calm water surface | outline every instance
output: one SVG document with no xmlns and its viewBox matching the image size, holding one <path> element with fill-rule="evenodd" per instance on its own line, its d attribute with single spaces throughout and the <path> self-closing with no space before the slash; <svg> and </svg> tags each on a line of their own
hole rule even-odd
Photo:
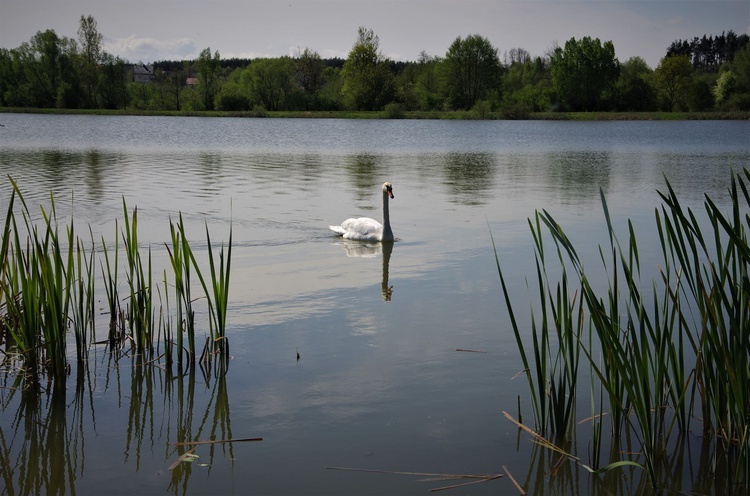
<svg viewBox="0 0 750 496">
<path fill-rule="evenodd" d="M 28 455 L 37 441 L 29 438 L 27 404 L 9 389 L 2 389 L 0 432 L 14 472 L 72 493 L 152 494 L 415 494 L 453 482 L 419 482 L 424 477 L 331 470 L 326 467 L 433 473 L 496 473 L 504 467 L 533 493 L 589 494 L 591 481 L 574 467 L 566 478 L 550 479 L 546 458 L 500 412 L 517 413 L 518 396 L 529 417 L 526 382 L 513 377 L 522 367 L 504 305 L 490 237 L 491 230 L 522 315 L 528 306 L 527 278 L 533 281 L 535 270 L 527 219 L 545 208 L 564 226 L 585 259 L 598 260 L 597 244 L 607 242 L 599 191 L 605 194 L 617 227 L 634 219 L 645 265 L 655 271 L 658 255 L 653 216 L 666 175 L 686 205 L 699 208 L 705 194 L 724 204 L 731 170 L 750 166 L 750 122 L 566 122 L 301 120 L 17 115 L 0 113 L 0 174 L 15 178 L 29 204 L 47 206 L 52 191 L 61 224 L 73 217 L 77 231 L 114 242 L 124 203 L 138 209 L 140 242 L 151 249 L 157 267 L 166 267 L 170 220 L 182 213 L 198 257 L 205 256 L 205 225 L 214 243 L 227 240 L 231 223 L 234 245 L 228 331 L 232 357 L 228 374 L 168 380 L 159 367 L 133 366 L 129 358 L 116 363 L 105 349 L 96 347 L 81 396 L 72 379 L 65 411 L 40 405 L 37 423 L 65 425 L 64 431 L 37 442 L 56 445 L 51 455 Z M 356 214 L 380 218 L 380 184 L 387 179 L 395 185 L 390 217 L 397 241 L 392 248 L 343 242 L 326 228 Z M 198 447 L 199 460 L 168 471 L 181 452 L 170 443 L 189 439 L 221 439 L 263 437 L 263 442 Z M 508 478 L 460 489 L 460 494 L 514 493 Z M 638 484 L 640 473 L 630 473 L 615 491 L 626 495 Z M 4 494 L 18 492 L 23 476 L 0 479 Z M 7 180 L 0 182 L 0 208 L 4 217 L 11 188 Z M 685 491 L 695 489 L 697 474 L 685 472 L 679 484 Z M 582 419 L 590 413 L 588 396 L 579 401 Z"/>
</svg>

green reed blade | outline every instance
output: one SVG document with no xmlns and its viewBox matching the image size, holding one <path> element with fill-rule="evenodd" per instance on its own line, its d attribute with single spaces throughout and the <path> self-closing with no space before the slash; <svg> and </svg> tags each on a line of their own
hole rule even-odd
<svg viewBox="0 0 750 496">
<path fill-rule="evenodd" d="M 531 398 L 535 420 L 538 428 L 542 418 L 542 410 L 540 404 L 540 394 L 543 390 L 537 391 L 532 378 L 529 360 L 520 334 L 520 330 L 515 316 L 503 272 L 501 266 L 494 238 L 490 229 L 490 235 L 494 252 L 496 264 L 501 283 L 502 290 L 516 342 L 519 351 L 531 394 Z"/>
</svg>

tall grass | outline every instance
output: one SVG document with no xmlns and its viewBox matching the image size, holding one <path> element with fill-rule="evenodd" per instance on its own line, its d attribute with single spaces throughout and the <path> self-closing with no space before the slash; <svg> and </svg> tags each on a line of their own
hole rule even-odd
<svg viewBox="0 0 750 496">
<path fill-rule="evenodd" d="M 195 268 L 208 302 L 210 318 L 210 338 L 211 346 L 209 350 L 211 354 L 218 353 L 224 358 L 228 357 L 228 343 L 226 339 L 226 328 L 228 304 L 230 276 L 232 245 L 232 230 L 230 225 L 229 238 L 226 257 L 222 243 L 218 256 L 219 260 L 217 265 L 213 252 L 208 225 L 206 224 L 207 251 L 209 259 L 210 277 L 208 281 L 204 277 L 192 252 L 188 253 Z"/>
<path fill-rule="evenodd" d="M 214 354 L 218 354 L 222 357 L 228 357 L 228 343 L 226 337 L 226 326 L 228 306 L 232 242 L 232 230 L 230 225 L 228 248 L 225 256 L 223 243 L 218 254 L 218 263 L 215 256 L 207 223 L 206 232 L 209 273 L 206 277 L 188 241 L 182 214 L 180 214 L 177 225 L 170 221 L 171 245 L 167 247 L 171 264 L 173 269 L 177 320 L 180 325 L 176 338 L 176 345 L 178 352 L 178 368 L 183 362 L 183 334 L 187 335 L 188 345 L 187 354 L 192 362 L 196 358 L 195 335 L 195 313 L 191 291 L 191 270 L 195 273 L 201 283 L 208 306 L 209 320 L 209 333 L 202 357 L 202 361 L 209 361 Z"/>
<path fill-rule="evenodd" d="M 526 375 L 532 395 L 533 411 L 537 427 L 544 432 L 548 431 L 563 438 L 568 432 L 575 413 L 575 391 L 577 382 L 580 351 L 578 344 L 584 321 L 581 299 L 575 294 L 571 295 L 568 278 L 560 245 L 556 244 L 556 254 L 562 268 L 561 281 L 552 287 L 546 269 L 546 255 L 540 222 L 541 216 L 537 214 L 534 222 L 528 221 L 535 244 L 534 252 L 537 271 L 537 282 L 540 298 L 540 322 L 532 312 L 531 328 L 532 348 L 527 351 L 520 329 L 515 318 L 502 271 L 500 277 L 511 319 L 514 333 L 524 366 Z M 496 253 L 496 260 L 499 268 L 499 260 Z"/>
<path fill-rule="evenodd" d="M 110 262 L 109 250 L 103 235 L 101 239 L 101 244 L 104 261 L 100 263 L 103 282 L 106 295 L 108 321 L 108 341 L 111 347 L 117 347 L 124 339 L 124 320 L 120 304 L 118 284 L 119 252 L 119 244 L 118 239 L 119 235 L 118 222 L 115 220 L 114 254 Z"/>
<path fill-rule="evenodd" d="M 75 257 L 73 267 L 76 278 L 73 282 L 72 292 L 73 296 L 73 307 L 71 324 L 75 333 L 77 364 L 82 365 L 87 357 L 88 343 L 95 339 L 95 267 L 93 234 L 89 228 L 91 247 L 88 251 L 82 239 L 74 238 L 71 219 L 71 226 L 68 230 L 68 238 L 69 246 L 75 246 L 75 251 L 70 250 L 70 255 Z"/>
<path fill-rule="evenodd" d="M 229 248 L 226 257 L 223 244 L 216 260 L 207 226 L 209 277 L 204 277 L 186 236 L 182 215 L 177 226 L 171 223 L 172 246 L 167 245 L 175 283 L 170 281 L 166 270 L 163 277 L 164 291 L 154 282 L 151 245 L 141 246 L 138 237 L 138 209 L 128 210 L 124 197 L 122 204 L 124 216 L 123 228 L 119 232 L 117 223 L 114 243 L 108 245 L 102 236 L 101 252 L 97 252 L 91 227 L 87 241 L 77 237 L 72 218 L 61 237 L 54 200 L 50 194 L 50 211 L 40 208 L 41 218 L 34 218 L 17 184 L 10 178 L 12 189 L 0 247 L 0 329 L 6 337 L 6 346 L 21 356 L 29 378 L 27 386 L 41 386 L 41 374 L 46 373 L 56 387 L 62 387 L 69 372 L 67 345 L 68 333 L 72 331 L 76 349 L 76 360 L 80 367 L 86 362 L 88 349 L 95 341 L 96 265 L 100 268 L 106 302 L 104 315 L 108 316 L 108 335 L 105 341 L 114 350 L 128 352 L 128 346 L 141 359 L 153 360 L 163 331 L 165 365 L 170 366 L 176 351 L 180 367 L 183 362 L 183 332 L 188 336 L 188 360 L 193 364 L 196 359 L 195 337 L 196 333 L 195 314 L 190 288 L 193 270 L 201 282 L 209 307 L 208 338 L 212 345 L 206 353 L 206 361 L 217 353 L 227 356 L 226 323 L 229 293 L 229 277 L 232 241 L 230 228 Z M 169 286 L 175 287 L 176 320 L 179 329 L 173 333 Z M 124 292 L 120 287 L 120 266 L 123 262 L 127 287 Z M 22 205 L 16 213 L 17 201 Z"/>
<path fill-rule="evenodd" d="M 149 245 L 147 260 L 147 267 L 145 271 L 138 242 L 137 219 L 137 208 L 133 209 L 132 218 L 128 215 L 127 206 L 123 198 L 124 225 L 123 238 L 124 251 L 126 255 L 127 271 L 126 275 L 129 289 L 128 306 L 128 324 L 135 342 L 136 352 L 144 354 L 148 354 L 153 351 L 154 335 L 154 321 L 152 317 L 153 290 L 151 270 L 152 266 L 151 250 Z"/>
<path fill-rule="evenodd" d="M 732 175 L 730 191 L 731 210 L 727 215 L 706 195 L 704 206 L 708 228 L 706 233 L 694 211 L 682 207 L 668 180 L 666 193 L 659 192 L 664 204 L 655 213 L 663 260 L 656 279 L 651 282 L 653 297 L 644 297 L 640 255 L 633 225 L 628 221 L 627 242 L 618 240 L 603 193 L 602 201 L 609 237 L 609 247 L 599 249 L 608 284 L 603 293 L 590 278 L 570 239 L 548 211 L 538 212 L 530 225 L 534 240 L 540 303 L 539 314 L 532 312 L 531 329 L 532 349 L 527 351 L 524 330 L 518 325 L 497 252 L 496 260 L 506 304 L 528 380 L 537 430 L 559 433 L 567 426 L 556 419 L 569 419 L 571 399 L 560 396 L 561 383 L 572 399 L 577 395 L 578 350 L 584 353 L 591 371 L 592 416 L 603 411 L 593 400 L 597 388 L 606 396 L 612 418 L 612 442 L 619 443 L 624 425 L 635 434 L 651 485 L 655 488 L 667 474 L 661 473 L 657 461 L 671 439 L 685 439 L 695 415 L 702 419 L 704 432 L 716 445 L 713 466 L 733 467 L 732 479 L 738 484 L 747 484 L 750 474 L 750 280 L 747 273 L 750 256 L 748 237 L 750 195 L 746 186 L 750 172 Z M 550 286 L 542 242 L 542 226 L 555 242 L 562 281 Z M 593 451 L 598 458 L 601 439 L 600 425 L 593 423 Z M 567 267 L 573 267 L 578 281 L 575 290 L 569 288 Z M 568 337 L 558 337 L 554 347 L 548 344 L 558 330 Z M 571 305 L 580 294 L 578 306 Z"/>
<path fill-rule="evenodd" d="M 750 172 L 746 169 L 732 178 L 730 192 L 732 209 L 726 216 L 711 198 L 706 197 L 704 205 L 711 228 L 709 240 L 691 211 L 684 212 L 671 186 L 666 194 L 661 194 L 664 204 L 661 216 L 657 215 L 662 236 L 667 242 L 662 243 L 665 259 L 671 263 L 672 273 L 678 266 L 683 284 L 679 284 L 671 295 L 674 305 L 679 307 L 682 300 L 692 301 L 697 308 L 700 320 L 688 338 L 697 357 L 694 375 L 705 429 L 725 450 L 736 452 L 735 476 L 747 482 L 750 475 L 750 282 L 748 276 L 750 253 L 747 231 L 750 226 L 750 216 L 742 211 L 750 202 L 746 181 L 750 181 Z M 682 319 L 687 322 L 689 316 L 681 312 Z"/>
<path fill-rule="evenodd" d="M 68 316 L 71 305 L 71 286 L 66 278 L 73 272 L 73 250 L 71 246 L 66 257 L 59 235 L 54 200 L 49 214 L 41 208 L 42 220 L 41 227 L 34 223 L 28 207 L 15 182 L 11 180 L 13 196 L 17 196 L 22 204 L 21 217 L 28 236 L 23 243 L 19 234 L 20 230 L 16 218 L 12 213 L 13 197 L 9 209 L 9 216 L 5 223 L 2 278 L 0 284 L 5 313 L 2 319 L 19 351 L 23 355 L 33 385 L 39 385 L 39 369 L 43 367 L 58 384 L 65 379 L 67 366 L 66 345 L 66 333 L 68 329 Z"/>
<path fill-rule="evenodd" d="M 191 293 L 191 257 L 192 251 L 186 237 L 182 215 L 180 214 L 177 226 L 170 219 L 170 228 L 172 244 L 171 249 L 167 247 L 173 271 L 175 292 L 176 318 L 178 325 L 176 336 L 177 360 L 179 368 L 183 363 L 183 335 L 186 334 L 188 339 L 188 346 L 187 353 L 191 361 L 195 360 L 196 353 L 195 340 L 195 312 L 192 305 L 193 301 Z"/>
</svg>

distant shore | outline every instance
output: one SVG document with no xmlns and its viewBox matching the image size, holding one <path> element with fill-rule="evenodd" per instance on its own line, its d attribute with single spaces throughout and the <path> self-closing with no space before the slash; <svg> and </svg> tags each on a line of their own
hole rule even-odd
<svg viewBox="0 0 750 496">
<path fill-rule="evenodd" d="M 0 107 L 0 113 L 23 113 L 63 115 L 67 114 L 90 115 L 155 116 L 217 117 L 254 118 L 323 118 L 356 119 L 413 119 L 456 120 L 554 120 L 587 121 L 644 120 L 664 121 L 669 120 L 750 120 L 750 112 L 535 112 L 509 116 L 503 112 L 488 112 L 481 115 L 474 111 L 402 111 L 395 116 L 385 111 L 248 111 L 241 112 L 225 111 L 175 111 L 153 110 L 115 110 L 93 109 L 52 109 Z"/>
</svg>

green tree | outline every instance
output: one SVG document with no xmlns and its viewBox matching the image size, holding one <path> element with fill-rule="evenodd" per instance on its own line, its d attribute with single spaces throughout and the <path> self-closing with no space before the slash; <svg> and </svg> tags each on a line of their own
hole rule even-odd
<svg viewBox="0 0 750 496">
<path fill-rule="evenodd" d="M 404 64 L 401 70 L 394 78 L 394 87 L 395 91 L 394 100 L 391 104 L 387 105 L 385 110 L 392 115 L 400 117 L 403 110 L 415 110 L 419 108 L 419 104 L 416 91 L 418 78 L 420 72 L 417 64 L 409 62 Z"/>
<path fill-rule="evenodd" d="M 371 29 L 359 27 L 357 40 L 349 53 L 342 70 L 343 85 L 342 92 L 346 103 L 349 107 L 359 110 L 380 110 L 393 99 L 394 91 L 394 76 L 389 70 L 379 49 L 379 38 Z"/>
<path fill-rule="evenodd" d="M 420 109 L 425 110 L 431 110 L 440 108 L 442 104 L 442 92 L 440 72 L 440 65 L 443 61 L 440 57 L 428 55 L 425 51 L 422 51 L 418 59 L 416 80 L 415 81 L 414 94 L 416 98 Z"/>
<path fill-rule="evenodd" d="M 731 73 L 731 77 L 722 75 L 724 79 L 723 81 L 721 76 L 717 82 L 717 87 L 714 93 L 718 99 L 721 98 L 721 109 L 726 110 L 741 110 L 745 111 L 750 110 L 750 42 L 742 49 L 736 52 L 732 63 L 725 70 L 724 74 Z"/>
<path fill-rule="evenodd" d="M 223 84 L 216 97 L 216 109 L 224 111 L 246 111 L 251 109 L 251 101 L 248 95 L 248 90 L 240 83 L 234 81 L 230 81 Z"/>
<path fill-rule="evenodd" d="M 32 96 L 32 85 L 28 82 L 27 67 L 27 58 L 30 51 L 28 43 L 22 43 L 22 45 L 7 52 L 7 58 L 3 64 L 6 69 L 3 74 L 2 80 L 0 83 L 4 88 L 3 99 L 6 105 L 20 107 L 29 106 L 33 106 Z"/>
<path fill-rule="evenodd" d="M 13 68 L 13 57 L 11 51 L 4 48 L 0 48 L 0 106 L 8 106 L 10 103 L 9 98 L 12 94 L 13 89 L 17 86 L 16 77 Z"/>
<path fill-rule="evenodd" d="M 621 64 L 620 75 L 616 85 L 617 101 L 617 109 L 621 111 L 633 111 L 638 112 L 655 110 L 656 106 L 656 93 L 651 83 L 653 71 L 648 65 L 643 58 L 635 56 Z"/>
<path fill-rule="evenodd" d="M 620 64 L 615 55 L 615 49 L 612 42 L 608 41 L 603 44 L 598 38 L 583 37 L 579 40 L 572 38 L 566 42 L 564 48 L 556 47 L 551 57 L 550 62 L 553 84 L 563 107 L 575 111 L 592 111 L 604 109 L 611 98 L 620 70 Z"/>
<path fill-rule="evenodd" d="M 501 67 L 497 50 L 488 39 L 478 35 L 469 35 L 464 39 L 457 37 L 450 46 L 442 65 L 447 97 L 453 109 L 470 109 L 480 100 L 498 96 L 500 88 Z"/>
<path fill-rule="evenodd" d="M 74 41 L 64 37 L 60 38 L 53 30 L 39 31 L 30 41 L 7 53 L 8 58 L 5 59 L 5 71 L 2 84 L 5 88 L 3 100 L 12 105 L 44 108 L 76 106 L 77 76 L 74 66 L 76 54 L 76 45 Z"/>
<path fill-rule="evenodd" d="M 732 65 L 732 70 L 734 74 L 736 90 L 746 93 L 750 93 L 750 43 L 747 43 L 744 48 L 736 53 Z"/>
<path fill-rule="evenodd" d="M 537 57 L 532 60 L 524 56 L 520 49 L 516 49 L 512 64 L 504 72 L 502 79 L 503 90 L 502 111 L 506 117 L 522 117 L 531 112 L 547 111 L 551 106 L 553 92 L 549 65 L 545 59 Z"/>
<path fill-rule="evenodd" d="M 53 30 L 39 32 L 30 40 L 30 47 L 32 54 L 28 62 L 27 69 L 31 72 L 37 95 L 37 107 L 55 107 L 57 91 L 61 83 L 62 75 L 60 65 L 61 53 L 60 40 Z"/>
<path fill-rule="evenodd" d="M 120 58 L 112 55 L 105 52 L 102 56 L 102 62 L 100 68 L 99 80 L 97 90 L 97 94 L 101 107 L 108 109 L 126 108 L 127 104 L 127 75 L 124 61 Z"/>
<path fill-rule="evenodd" d="M 178 63 L 169 70 L 158 68 L 154 71 L 155 77 L 152 82 L 157 88 L 158 99 L 159 103 L 158 108 L 168 110 L 181 110 L 181 105 L 180 96 L 186 80 L 186 72 L 183 63 Z"/>
<path fill-rule="evenodd" d="M 318 93 L 325 83 L 324 75 L 325 71 L 325 64 L 318 53 L 306 47 L 302 52 L 298 54 L 294 61 L 295 81 L 301 89 L 305 96 L 306 101 L 308 105 L 315 100 Z"/>
<path fill-rule="evenodd" d="M 687 87 L 687 91 L 685 100 L 689 111 L 694 112 L 701 112 L 713 110 L 715 107 L 715 99 L 712 90 L 715 86 L 717 78 L 717 74 L 701 71 L 694 71 L 694 72 Z"/>
<path fill-rule="evenodd" d="M 249 83 L 251 99 L 271 111 L 281 110 L 285 109 L 286 100 L 293 89 L 292 80 L 294 72 L 294 66 L 292 61 L 288 56 L 279 58 L 259 59 L 252 62 L 246 69 L 246 79 Z"/>
<path fill-rule="evenodd" d="M 171 90 L 169 87 L 169 81 L 167 72 L 160 67 L 154 66 L 153 76 L 150 83 L 153 88 L 153 96 L 155 100 L 154 108 L 174 110 L 172 105 L 173 101 Z"/>
<path fill-rule="evenodd" d="M 735 82 L 734 73 L 730 70 L 726 70 L 719 76 L 713 89 L 712 92 L 714 96 L 716 105 L 719 109 L 721 107 L 731 94 Z"/>
<path fill-rule="evenodd" d="M 196 66 L 198 73 L 198 89 L 200 90 L 202 110 L 214 110 L 214 99 L 219 87 L 220 54 L 217 49 L 212 57 L 210 47 L 206 47 L 200 54 L 196 62 Z"/>
<path fill-rule="evenodd" d="M 96 20 L 90 15 L 86 17 L 81 14 L 78 32 L 79 42 L 81 50 L 81 77 L 83 85 L 85 89 L 85 106 L 92 109 L 95 105 L 94 99 L 96 87 L 98 83 L 98 70 L 101 59 L 102 51 L 101 47 L 103 36 L 98 32 Z"/>
<path fill-rule="evenodd" d="M 671 112 L 679 108 L 682 109 L 686 108 L 686 98 L 688 85 L 690 85 L 693 68 L 687 56 L 668 56 L 661 59 L 659 66 L 654 70 L 654 78 L 655 84 L 662 102 L 662 108 L 667 111 Z"/>
<path fill-rule="evenodd" d="M 342 70 L 336 67 L 326 67 L 324 74 L 325 84 L 320 90 L 316 105 L 319 110 L 340 110 L 344 108 L 343 97 L 343 83 Z"/>
</svg>

